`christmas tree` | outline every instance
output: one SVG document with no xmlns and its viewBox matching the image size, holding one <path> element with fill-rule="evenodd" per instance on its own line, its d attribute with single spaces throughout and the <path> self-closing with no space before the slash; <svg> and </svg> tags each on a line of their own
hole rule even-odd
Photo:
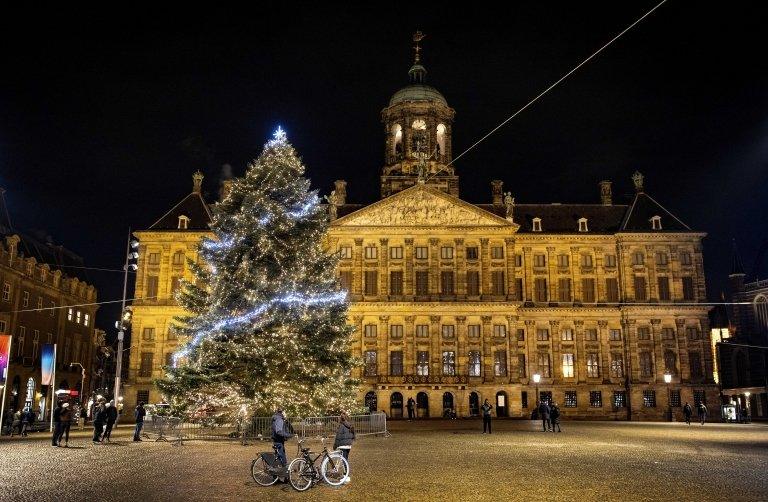
<svg viewBox="0 0 768 502">
<path fill-rule="evenodd" d="M 188 341 L 174 356 L 174 365 L 157 384 L 169 402 L 190 412 L 223 417 L 239 414 L 270 414 L 279 406 L 294 416 L 308 416 L 353 409 L 355 405 L 356 383 L 350 376 L 354 362 L 349 347 L 352 328 L 346 322 L 348 304 L 345 292 L 339 289 L 335 278 L 336 256 L 327 254 L 320 245 L 328 222 L 317 193 L 310 190 L 309 180 L 303 177 L 305 168 L 282 130 L 278 129 L 257 160 L 250 164 L 244 177 L 232 181 L 228 195 L 213 208 L 212 239 L 203 239 L 199 247 L 200 264 L 189 263 L 196 280 L 185 284 L 176 298 L 189 314 L 178 320 L 180 333 Z"/>
</svg>

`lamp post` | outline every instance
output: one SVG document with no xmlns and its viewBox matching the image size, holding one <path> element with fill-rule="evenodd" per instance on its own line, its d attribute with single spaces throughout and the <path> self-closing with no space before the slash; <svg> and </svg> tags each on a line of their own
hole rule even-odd
<svg viewBox="0 0 768 502">
<path fill-rule="evenodd" d="M 536 385 L 535 389 L 536 402 L 538 406 L 539 400 L 539 390 L 538 386 L 540 382 L 541 378 L 541 376 L 538 372 L 533 375 L 533 380 Z"/>
<path fill-rule="evenodd" d="M 77 366 L 81 367 L 81 386 L 80 393 L 81 393 L 79 401 L 82 403 L 85 395 L 85 387 L 86 371 L 84 367 L 81 363 L 77 362 L 70 363 L 70 367 Z"/>
<path fill-rule="evenodd" d="M 750 400 L 751 392 L 747 391 L 746 390 L 745 395 L 746 415 L 744 418 L 746 423 L 747 423 L 751 422 L 751 415 Z"/>
<path fill-rule="evenodd" d="M 138 268 L 136 264 L 131 262 L 138 259 L 139 253 L 136 251 L 139 246 L 139 242 L 131 239 L 131 232 L 129 228 L 126 256 L 124 267 L 124 282 L 121 315 L 121 319 L 117 322 L 118 334 L 118 343 L 114 389 L 113 394 L 116 406 L 120 399 L 120 384 L 121 378 L 124 336 L 124 332 L 130 321 L 130 314 L 127 315 L 126 303 L 128 274 L 129 270 L 134 272 Z"/>
<path fill-rule="evenodd" d="M 667 371 L 664 375 L 664 380 L 667 385 L 668 395 L 668 405 L 669 421 L 673 421 L 672 409 L 670 384 L 672 379 L 672 375 Z"/>
</svg>

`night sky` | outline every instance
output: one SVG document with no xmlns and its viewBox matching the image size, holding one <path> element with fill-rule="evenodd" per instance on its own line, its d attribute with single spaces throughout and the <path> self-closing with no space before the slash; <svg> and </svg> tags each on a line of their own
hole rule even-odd
<svg viewBox="0 0 768 502">
<path fill-rule="evenodd" d="M 304 159 L 314 186 L 328 194 L 335 179 L 347 179 L 349 202 L 376 201 L 384 148 L 380 112 L 395 91 L 406 84 L 412 57 L 411 33 L 418 28 L 427 34 L 423 54 L 429 83 L 441 91 L 456 111 L 453 151 L 458 154 L 649 9 L 655 2 L 618 2 L 520 3 L 514 7 L 452 10 L 446 2 L 418 9 L 406 1 L 381 10 L 343 7 L 313 11 L 296 6 L 283 10 L 268 5 L 258 12 L 163 11 L 156 9 L 133 12 L 29 12 L 3 16 L 0 22 L 4 64 L 0 81 L 0 180 L 16 227 L 40 229 L 82 256 L 90 267 L 121 268 L 127 227 L 146 228 L 192 189 L 191 173 L 200 168 L 206 175 L 204 190 L 214 199 L 224 163 L 239 176 L 279 123 Z M 768 235 L 766 219 L 768 184 L 768 61 L 765 54 L 765 12 L 749 2 L 711 4 L 671 0 L 578 72 L 457 163 L 462 199 L 490 203 L 490 180 L 500 178 L 520 203 L 599 202 L 598 180 L 614 180 L 614 202 L 627 202 L 632 192 L 631 174 L 636 168 L 646 175 L 646 191 L 694 229 L 706 231 L 705 258 L 710 299 L 717 299 L 727 280 L 731 239 L 736 237 L 748 270 Z M 90 271 L 101 300 L 120 299 L 122 285 L 119 273 Z M 104 328 L 115 322 L 115 308 L 101 309 L 96 322 Z"/>
</svg>

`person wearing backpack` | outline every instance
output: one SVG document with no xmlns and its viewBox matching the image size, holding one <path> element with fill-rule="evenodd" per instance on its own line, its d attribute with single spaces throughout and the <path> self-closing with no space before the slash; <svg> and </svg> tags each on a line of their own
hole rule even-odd
<svg viewBox="0 0 768 502">
<path fill-rule="evenodd" d="M 349 456 L 352 444 L 356 437 L 354 427 L 350 422 L 348 414 L 346 412 L 342 412 L 339 418 L 339 425 L 335 436 L 334 445 L 334 450 L 339 449 L 349 465 Z M 344 480 L 345 484 L 350 482 L 349 470 Z"/>
<path fill-rule="evenodd" d="M 278 457 L 286 470 L 288 465 L 288 464 L 285 452 L 284 442 L 292 437 L 293 437 L 290 426 L 284 415 L 282 408 L 278 407 L 272 418 L 271 433 L 273 442 L 277 452 Z"/>
</svg>

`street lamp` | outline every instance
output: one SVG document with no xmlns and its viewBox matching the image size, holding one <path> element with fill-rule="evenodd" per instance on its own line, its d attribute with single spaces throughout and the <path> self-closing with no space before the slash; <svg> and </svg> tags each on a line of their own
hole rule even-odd
<svg viewBox="0 0 768 502">
<path fill-rule="evenodd" d="M 533 380 L 536 385 L 536 392 L 535 397 L 536 395 L 536 402 L 538 406 L 539 400 L 539 394 L 538 383 L 539 385 L 541 379 L 541 375 L 539 373 L 535 373 L 533 376 Z"/>
<path fill-rule="evenodd" d="M 673 419 L 672 411 L 671 394 L 670 384 L 672 379 L 672 375 L 668 372 L 667 371 L 664 375 L 664 380 L 667 385 L 668 393 L 668 406 L 669 420 L 672 421 Z"/>
<path fill-rule="evenodd" d="M 135 240 L 131 239 L 131 232 L 129 228 L 128 235 L 128 240 L 124 270 L 124 282 L 121 312 L 121 318 L 117 325 L 118 329 L 118 343 L 114 389 L 113 396 L 116 404 L 120 401 L 120 384 L 121 378 L 124 336 L 125 330 L 131 322 L 131 316 L 126 314 L 127 310 L 126 305 L 128 274 L 129 271 L 136 271 L 138 267 L 137 264 L 132 262 L 138 260 L 139 256 L 138 250 L 139 246 L 139 242 Z"/>
<path fill-rule="evenodd" d="M 81 363 L 77 362 L 73 362 L 70 364 L 70 368 L 75 366 L 79 366 L 81 370 L 81 384 L 80 391 L 81 393 L 79 401 L 82 403 L 83 402 L 83 398 L 85 394 L 85 387 L 86 371 L 84 367 Z"/>
</svg>

